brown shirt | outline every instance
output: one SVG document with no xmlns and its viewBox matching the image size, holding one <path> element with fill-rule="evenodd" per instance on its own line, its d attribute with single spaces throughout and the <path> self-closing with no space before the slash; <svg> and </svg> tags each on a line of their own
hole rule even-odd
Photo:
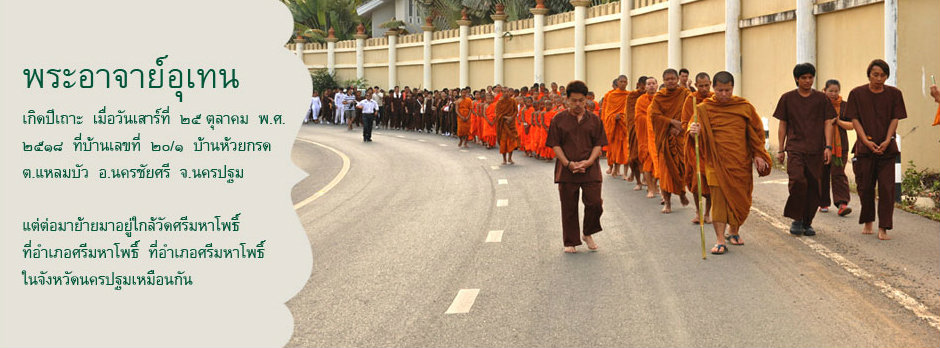
<svg viewBox="0 0 940 348">
<path fill-rule="evenodd" d="M 876 144 L 882 143 L 888 136 L 887 132 L 892 120 L 908 118 L 901 91 L 894 87 L 886 85 L 881 93 L 871 92 L 867 84 L 855 88 L 851 91 L 845 106 L 845 118 L 852 120 L 857 119 L 870 140 Z M 871 150 L 857 141 L 856 151 L 859 156 L 872 155 Z M 896 141 L 892 140 L 891 144 L 884 154 L 891 155 L 899 153 Z"/>
<path fill-rule="evenodd" d="M 586 110 L 579 123 L 577 117 L 565 110 L 554 117 L 550 125 L 545 146 L 551 148 L 559 145 L 569 161 L 581 161 L 589 159 L 594 146 L 606 146 L 608 142 L 603 124 L 599 117 Z M 554 183 L 571 183 L 602 182 L 599 159 L 595 160 L 594 164 L 587 168 L 586 173 L 573 173 L 562 165 L 560 159 L 556 159 Z"/>
<path fill-rule="evenodd" d="M 786 151 L 809 154 L 822 154 L 825 148 L 825 122 L 837 117 L 835 110 L 825 93 L 815 90 L 807 97 L 800 96 L 797 88 L 781 96 L 773 116 L 778 119 L 787 122 Z"/>
</svg>

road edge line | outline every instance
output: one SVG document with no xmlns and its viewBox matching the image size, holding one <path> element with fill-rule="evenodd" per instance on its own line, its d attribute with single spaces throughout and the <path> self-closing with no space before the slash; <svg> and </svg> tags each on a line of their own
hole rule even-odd
<svg viewBox="0 0 940 348">
<path fill-rule="evenodd" d="M 300 202 L 294 204 L 294 211 L 299 210 L 325 194 L 338 184 L 349 172 L 351 162 L 348 156 L 336 149 L 332 147 L 313 141 L 298 137 L 295 139 L 301 141 L 322 147 L 333 152 L 341 157 L 343 162 L 342 170 L 325 186 L 309 197 Z"/>
<path fill-rule="evenodd" d="M 911 296 L 889 284 L 885 281 L 877 278 L 871 273 L 863 269 L 840 254 L 831 250 L 825 246 L 809 238 L 798 238 L 802 243 L 818 254 L 841 266 L 844 270 L 856 277 L 863 280 L 871 280 L 873 285 L 887 297 L 910 311 L 919 318 L 925 321 L 931 326 L 940 331 L 940 317 L 930 312 L 928 308 Z M 789 227 L 778 219 L 756 208 L 750 207 L 751 211 L 755 212 L 763 219 L 775 227 L 783 234 L 789 235 L 788 231 Z"/>
</svg>

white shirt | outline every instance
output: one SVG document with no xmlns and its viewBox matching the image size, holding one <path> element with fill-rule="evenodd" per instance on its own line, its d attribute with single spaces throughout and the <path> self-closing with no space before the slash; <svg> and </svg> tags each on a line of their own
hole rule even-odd
<svg viewBox="0 0 940 348">
<path fill-rule="evenodd" d="M 320 97 L 312 97 L 310 108 L 312 110 L 319 110 L 319 109 L 321 106 L 321 102 Z"/>
<path fill-rule="evenodd" d="M 363 99 L 356 104 L 357 107 L 362 107 L 362 113 L 365 114 L 373 114 L 378 107 L 378 106 L 374 100 L 370 99 Z"/>
<path fill-rule="evenodd" d="M 384 95 L 381 93 L 374 93 L 372 97 L 372 99 L 378 106 L 382 106 L 383 100 Z"/>
<path fill-rule="evenodd" d="M 340 106 L 342 106 L 342 103 L 346 96 L 343 92 L 338 92 L 334 95 L 334 99 L 335 105 Z"/>
</svg>

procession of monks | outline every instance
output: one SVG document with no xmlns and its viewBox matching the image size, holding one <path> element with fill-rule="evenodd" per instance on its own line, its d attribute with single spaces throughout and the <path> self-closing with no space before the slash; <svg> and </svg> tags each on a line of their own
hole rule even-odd
<svg viewBox="0 0 940 348">
<path fill-rule="evenodd" d="M 468 87 L 461 91 L 461 97 L 457 104 L 457 134 L 460 147 L 468 147 L 471 142 L 489 149 L 497 146 L 503 158 L 502 164 L 514 164 L 512 157 L 514 150 L 519 150 L 529 157 L 547 161 L 555 158 L 553 150 L 545 145 L 549 127 L 554 116 L 565 110 L 564 86 L 558 87 L 556 83 L 551 83 L 551 91 L 543 84 L 536 84 L 532 88 L 512 89 L 498 85 L 471 92 Z M 599 110 L 599 105 L 591 103 L 590 110 L 596 114 Z"/>
<path fill-rule="evenodd" d="M 726 240 L 733 245 L 744 245 L 738 230 L 748 217 L 752 200 L 754 170 L 760 176 L 769 176 L 773 160 L 765 148 L 765 128 L 753 105 L 745 99 L 734 95 L 734 76 L 726 71 L 717 72 L 714 77 L 703 71 L 690 80 L 688 70 L 666 69 L 661 76 L 640 76 L 631 92 L 628 77 L 621 75 L 611 82 L 612 89 L 596 102 L 593 92 L 587 92 L 584 109 L 600 118 L 607 141 L 602 148 L 608 166 L 607 175 L 635 183 L 633 191 L 646 191 L 646 198 L 660 197 L 661 213 L 671 214 L 674 195 L 684 207 L 691 203 L 689 193 L 695 200 L 696 214 L 691 223 L 713 225 L 717 242 L 711 250 L 714 255 L 727 252 Z M 790 195 L 783 215 L 793 219 L 792 234 L 812 236 L 815 232 L 810 225 L 817 209 L 827 213 L 829 179 L 845 181 L 845 160 L 849 147 L 856 156 L 852 159 L 862 207 L 858 223 L 864 225 L 862 234 L 872 234 L 876 212 L 878 217 L 878 239 L 888 240 L 887 231 L 892 228 L 893 164 L 898 151 L 893 139 L 897 121 L 907 117 L 900 91 L 883 83 L 889 73 L 887 63 L 875 59 L 866 70 L 871 83 L 854 88 L 847 102 L 841 101 L 838 80 L 827 81 L 825 93 L 812 89 L 816 68 L 805 62 L 794 67 L 794 80 L 798 88 L 782 95 L 774 115 L 780 122 L 780 151 L 775 155 L 778 161 L 787 165 Z M 552 82 L 550 90 L 542 83 L 516 90 L 498 85 L 475 91 L 468 88 L 441 94 L 448 97 L 430 110 L 454 114 L 454 134 L 441 133 L 459 138 L 458 146 L 463 148 L 472 143 L 488 148 L 498 148 L 505 166 L 514 164 L 512 156 L 516 149 L 535 159 L 550 161 L 556 158 L 556 149 L 546 146 L 553 119 L 567 110 L 566 89 Z M 833 196 L 841 217 L 849 214 L 847 191 L 837 194 L 833 181 Z M 861 135 L 856 145 L 847 144 L 845 129 L 853 129 Z M 931 85 L 931 95 L 940 104 L 940 91 Z M 940 125 L 939 107 L 934 125 Z M 876 184 L 879 200 L 875 210 Z"/>
</svg>

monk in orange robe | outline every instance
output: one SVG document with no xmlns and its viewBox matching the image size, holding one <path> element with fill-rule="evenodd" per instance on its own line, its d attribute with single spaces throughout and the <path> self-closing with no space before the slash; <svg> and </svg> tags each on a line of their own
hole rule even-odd
<svg viewBox="0 0 940 348">
<path fill-rule="evenodd" d="M 544 136 L 539 143 L 543 144 L 543 150 L 544 154 L 543 157 L 547 160 L 553 160 L 555 156 L 554 150 L 544 145 L 547 138 L 548 129 L 550 128 L 553 117 L 564 110 L 561 107 L 560 95 L 556 94 L 548 97 L 553 100 L 552 108 L 545 113 L 543 117 L 544 131 Z"/>
<path fill-rule="evenodd" d="M 523 102 L 519 116 L 521 120 L 520 145 L 527 157 L 531 156 L 529 145 L 530 141 L 531 141 L 530 136 L 531 112 L 532 98 L 528 96 L 522 98 Z"/>
<path fill-rule="evenodd" d="M 645 86 L 647 77 L 642 75 L 638 80 L 635 90 L 630 92 L 626 99 L 626 120 L 628 136 L 628 143 L 627 148 L 629 149 L 627 161 L 625 168 L 629 167 L 631 173 L 627 177 L 627 181 L 636 181 L 635 191 L 642 190 L 641 170 L 638 152 L 639 147 L 637 143 L 635 115 L 636 105 L 639 98 L 647 92 Z"/>
<path fill-rule="evenodd" d="M 479 91 L 474 91 L 471 112 L 470 124 L 469 133 L 469 140 L 475 143 L 477 142 L 480 127 L 479 118 L 480 103 L 482 102 Z"/>
<path fill-rule="evenodd" d="M 494 147 L 496 144 L 496 113 L 496 100 L 493 94 L 487 94 L 485 100 L 482 126 L 482 139 L 484 144 L 488 149 Z"/>
<path fill-rule="evenodd" d="M 626 118 L 626 99 L 629 93 L 625 88 L 628 83 L 628 79 L 625 75 L 621 75 L 615 80 L 616 88 L 607 93 L 603 101 L 604 106 L 601 112 L 600 117 L 604 125 L 608 142 L 607 163 L 613 169 L 611 175 L 618 178 L 621 174 L 620 167 L 626 163 L 629 155 L 629 147 Z M 623 173 L 626 174 L 626 168 Z"/>
<path fill-rule="evenodd" d="M 705 199 L 704 213 L 700 214 L 700 206 L 696 203 L 696 214 L 692 221 L 693 224 L 700 224 L 699 216 L 703 214 L 706 224 L 711 222 L 710 215 L 711 201 L 708 188 L 707 178 L 705 174 L 704 167 L 700 165 L 698 176 L 696 173 L 696 164 L 694 139 L 688 136 L 688 131 L 685 132 L 685 145 L 684 149 L 685 153 L 686 168 L 686 182 L 690 191 L 697 198 L 699 194 Z M 710 76 L 706 72 L 701 72 L 696 75 L 694 82 L 695 92 L 687 96 L 682 109 L 681 128 L 686 131 L 693 116 L 695 106 L 701 103 L 706 99 L 714 95 L 710 90 L 711 84 Z M 700 193 L 698 183 L 700 177 L 702 184 Z"/>
<path fill-rule="evenodd" d="M 515 98 L 517 104 L 516 119 L 516 125 L 517 133 L 519 136 L 519 142 L 518 149 L 524 152 L 527 139 L 527 135 L 525 132 L 525 111 L 527 107 L 525 101 L 525 96 L 520 95 Z"/>
<path fill-rule="evenodd" d="M 712 254 L 722 254 L 727 251 L 724 234 L 727 225 L 729 234 L 740 245 L 739 229 L 748 216 L 752 201 L 753 181 L 752 173 L 755 166 L 760 176 L 770 175 L 771 169 L 771 158 L 764 148 L 764 133 L 763 124 L 754 107 L 744 98 L 733 96 L 734 78 L 730 73 L 723 71 L 715 74 L 713 85 L 715 95 L 696 106 L 699 122 L 690 122 L 689 131 L 690 136 L 700 136 L 700 148 L 713 202 L 712 218 L 717 242 L 711 250 Z"/>
<path fill-rule="evenodd" d="M 658 190 L 656 180 L 653 174 L 653 162 L 650 156 L 649 146 L 649 133 L 648 129 L 650 123 L 648 114 L 651 101 L 658 88 L 658 81 L 653 77 L 647 77 L 645 89 L 646 93 L 638 98 L 635 108 L 635 125 L 637 138 L 638 152 L 638 157 L 643 174 L 644 180 L 647 186 L 647 198 L 654 198 Z"/>
<path fill-rule="evenodd" d="M 534 132 L 532 139 L 531 145 L 530 145 L 533 150 L 534 154 L 537 159 L 543 159 L 544 153 L 542 149 L 544 145 L 541 140 L 548 135 L 544 132 L 544 116 L 546 105 L 544 100 L 541 99 L 535 102 L 535 108 L 533 114 L 533 123 L 530 132 Z"/>
<path fill-rule="evenodd" d="M 499 143 L 499 151 L 503 158 L 503 165 L 508 164 L 515 164 L 512 160 L 512 153 L 518 147 L 519 141 L 519 137 L 516 126 L 517 114 L 517 104 L 513 97 L 512 92 L 505 92 L 495 105 L 495 120 L 498 143 Z"/>
<path fill-rule="evenodd" d="M 469 141 L 468 137 L 471 124 L 471 114 L 473 105 L 473 101 L 469 97 L 469 88 L 464 88 L 461 92 L 461 98 L 458 103 L 457 114 L 457 135 L 459 139 L 458 147 L 463 147 L 467 149 Z"/>
<path fill-rule="evenodd" d="M 692 93 L 684 87 L 679 86 L 679 73 L 674 69 L 666 69 L 663 74 L 665 88 L 657 92 L 651 103 L 649 113 L 653 134 L 650 151 L 657 153 L 654 170 L 660 180 L 660 190 L 664 201 L 663 213 L 671 213 L 671 195 L 676 194 L 680 196 L 680 200 L 683 206 L 688 205 L 689 201 L 685 194 L 686 180 L 686 170 L 683 131 L 681 124 L 681 114 L 685 98 Z"/>
</svg>

